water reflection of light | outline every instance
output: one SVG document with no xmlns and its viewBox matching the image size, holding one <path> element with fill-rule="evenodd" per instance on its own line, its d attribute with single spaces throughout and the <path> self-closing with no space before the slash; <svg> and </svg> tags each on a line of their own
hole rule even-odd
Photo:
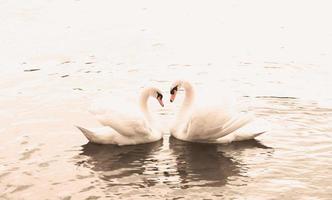
<svg viewBox="0 0 332 200">
<path fill-rule="evenodd" d="M 112 145 L 99 145 L 90 143 L 83 145 L 81 155 L 88 156 L 76 162 L 77 165 L 88 168 L 95 172 L 100 179 L 106 181 L 107 185 L 129 186 L 136 187 L 151 187 L 157 185 L 163 185 L 172 188 L 180 188 L 184 189 L 197 186 L 202 187 L 215 187 L 224 185 L 234 177 L 242 176 L 242 174 L 246 168 L 238 159 L 229 155 L 229 151 L 233 151 L 239 153 L 248 148 L 268 148 L 255 140 L 241 143 L 236 143 L 229 145 L 203 144 L 184 142 L 171 137 L 166 136 L 164 140 L 153 143 L 133 146 L 125 146 L 121 147 Z"/>
</svg>

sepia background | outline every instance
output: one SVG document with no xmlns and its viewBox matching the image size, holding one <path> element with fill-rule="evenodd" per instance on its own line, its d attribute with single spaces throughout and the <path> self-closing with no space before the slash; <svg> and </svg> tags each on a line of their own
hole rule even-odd
<svg viewBox="0 0 332 200">
<path fill-rule="evenodd" d="M 332 46 L 331 3 L 327 1 L 284 1 L 243 0 L 229 1 L 179 1 L 39 0 L 24 1 L 14 0 L 0 0 L 0 192 L 0 199 L 151 199 L 329 199 L 332 195 L 332 118 L 331 67 Z M 200 91 L 212 95 L 206 98 L 234 99 L 240 107 L 253 113 L 270 124 L 270 131 L 260 136 L 255 140 L 224 145 L 214 145 L 187 143 L 171 138 L 167 132 L 162 141 L 150 144 L 123 147 L 90 144 L 74 125 L 92 127 L 100 125 L 87 110 L 92 101 L 105 95 L 138 98 L 139 90 L 149 85 L 158 86 L 165 94 L 165 108 L 161 109 L 154 100 L 149 103 L 157 117 L 167 127 L 174 117 L 181 102 L 180 98 L 172 105 L 167 101 L 170 84 L 178 78 L 191 80 Z"/>
</svg>

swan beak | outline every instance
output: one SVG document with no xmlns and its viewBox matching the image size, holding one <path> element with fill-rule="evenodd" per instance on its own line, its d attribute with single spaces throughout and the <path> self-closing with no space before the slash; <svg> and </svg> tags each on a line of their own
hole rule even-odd
<svg viewBox="0 0 332 200">
<path fill-rule="evenodd" d="M 164 107 L 164 103 L 163 103 L 162 99 L 158 98 L 158 101 L 162 107 Z"/>
<path fill-rule="evenodd" d="M 175 93 L 173 94 L 172 94 L 170 98 L 170 102 L 173 102 L 176 96 L 176 93 Z"/>
</svg>

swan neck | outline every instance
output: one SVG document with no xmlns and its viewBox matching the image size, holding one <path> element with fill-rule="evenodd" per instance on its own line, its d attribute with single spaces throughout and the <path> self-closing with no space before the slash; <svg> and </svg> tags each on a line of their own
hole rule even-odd
<svg viewBox="0 0 332 200">
<path fill-rule="evenodd" d="M 151 122 L 151 116 L 148 108 L 148 104 L 147 103 L 150 96 L 149 91 L 146 90 L 142 92 L 140 99 L 140 106 L 141 110 L 144 115 L 145 118 L 150 122 Z"/>
<path fill-rule="evenodd" d="M 195 96 L 193 86 L 188 82 L 184 81 L 182 84 L 183 89 L 184 87 L 185 93 L 185 97 L 182 105 L 182 109 L 180 110 L 184 111 L 188 110 L 192 105 L 193 104 L 194 96 Z"/>
</svg>

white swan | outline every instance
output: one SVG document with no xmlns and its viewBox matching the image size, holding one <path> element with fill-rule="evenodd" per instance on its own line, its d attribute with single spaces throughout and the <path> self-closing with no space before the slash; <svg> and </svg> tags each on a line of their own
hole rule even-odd
<svg viewBox="0 0 332 200">
<path fill-rule="evenodd" d="M 97 128 L 89 130 L 78 126 L 76 126 L 86 137 L 90 142 L 102 144 L 132 145 L 137 144 L 154 142 L 160 140 L 162 137 L 162 132 L 156 129 L 154 122 L 151 117 L 148 107 L 147 102 L 150 96 L 155 97 L 163 108 L 164 105 L 162 100 L 163 96 L 161 91 L 155 88 L 146 88 L 141 93 L 139 106 L 140 108 L 140 114 L 137 116 L 133 115 L 133 113 L 121 113 L 117 111 L 113 110 L 103 110 L 99 109 L 91 110 L 92 113 L 96 116 L 98 120 L 104 127 Z M 128 105 L 123 105 L 124 108 Z"/>
<path fill-rule="evenodd" d="M 207 106 L 200 108 L 194 107 L 195 92 L 193 86 L 188 81 L 178 80 L 173 83 L 170 90 L 171 97 L 169 101 L 173 102 L 179 89 L 184 87 L 185 93 L 185 97 L 181 107 L 171 131 L 172 136 L 180 140 L 196 142 L 215 143 L 229 143 L 233 141 L 238 141 L 252 139 L 265 132 L 266 132 L 260 122 L 253 122 L 253 117 L 248 114 L 236 114 L 226 107 L 220 106 Z"/>
</svg>

